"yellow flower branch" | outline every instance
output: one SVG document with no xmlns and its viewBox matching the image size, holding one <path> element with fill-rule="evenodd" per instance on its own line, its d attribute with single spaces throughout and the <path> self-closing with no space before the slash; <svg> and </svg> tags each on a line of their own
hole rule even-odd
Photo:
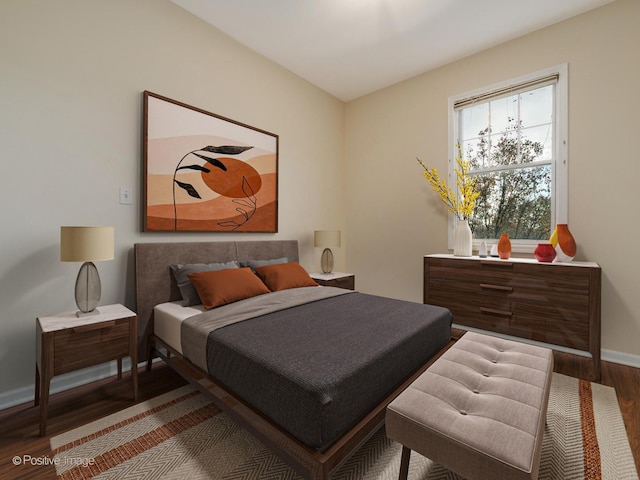
<svg viewBox="0 0 640 480">
<path fill-rule="evenodd" d="M 418 163 L 423 167 L 424 171 L 422 175 L 426 178 L 433 189 L 438 195 L 447 208 L 450 213 L 456 216 L 460 220 L 469 218 L 473 213 L 475 206 L 475 202 L 481 192 L 475 190 L 476 179 L 469 175 L 470 162 L 463 159 L 459 143 L 457 146 L 458 152 L 456 159 L 456 166 L 455 170 L 456 176 L 457 196 L 453 191 L 439 175 L 437 169 L 427 167 L 421 159 L 417 158 Z"/>
</svg>

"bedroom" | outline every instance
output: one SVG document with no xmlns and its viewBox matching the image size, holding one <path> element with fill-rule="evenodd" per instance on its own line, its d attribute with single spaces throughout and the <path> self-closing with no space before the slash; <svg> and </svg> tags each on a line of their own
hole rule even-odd
<svg viewBox="0 0 640 480">
<path fill-rule="evenodd" d="M 640 77 L 640 66 L 634 46 L 640 43 L 640 34 L 635 27 L 640 11 L 637 0 L 618 0 L 613 3 L 350 102 L 342 102 L 246 48 L 170 2 L 55 2 L 4 1 L 1 7 L 2 131 L 4 194 L 2 260 L 0 339 L 2 358 L 0 408 L 27 401 L 33 396 L 34 323 L 37 315 L 73 309 L 73 284 L 78 266 L 58 261 L 59 226 L 66 224 L 110 224 L 116 228 L 116 259 L 98 264 L 103 284 L 103 304 L 118 302 L 134 306 L 132 244 L 138 241 L 175 241 L 175 234 L 140 234 L 139 205 L 142 93 L 145 88 L 280 135 L 279 233 L 274 237 L 299 239 L 302 264 L 312 271 L 319 263 L 319 252 L 313 249 L 313 230 L 342 229 L 345 246 L 336 251 L 336 269 L 355 273 L 358 290 L 421 302 L 423 254 L 446 251 L 446 215 L 435 207 L 413 158 L 417 155 L 445 166 L 447 151 L 447 96 L 566 61 L 570 66 L 570 149 L 571 159 L 569 221 L 580 248 L 579 259 L 599 262 L 602 268 L 602 358 L 640 367 L 640 304 L 634 275 L 640 228 L 633 211 L 639 167 L 634 143 L 638 130 L 636 86 Z M 114 372 L 107 367 L 64 380 L 69 385 Z M 120 185 L 133 188 L 134 205 L 120 205 L 117 199 Z M 212 238 L 203 234 L 180 235 L 189 241 Z M 214 239 L 246 239 L 243 235 L 216 235 Z M 255 234 L 250 239 L 271 239 L 275 235 Z"/>
</svg>

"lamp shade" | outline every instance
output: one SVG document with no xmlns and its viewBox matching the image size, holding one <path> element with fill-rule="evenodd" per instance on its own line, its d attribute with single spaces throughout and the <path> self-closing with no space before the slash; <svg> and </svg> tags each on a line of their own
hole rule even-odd
<svg viewBox="0 0 640 480">
<path fill-rule="evenodd" d="M 314 247 L 341 247 L 341 231 L 330 231 L 324 230 L 322 231 L 314 231 Z"/>
<path fill-rule="evenodd" d="M 64 262 L 86 262 L 110 260 L 114 259 L 114 227 L 67 226 L 61 226 L 60 260 Z"/>
</svg>

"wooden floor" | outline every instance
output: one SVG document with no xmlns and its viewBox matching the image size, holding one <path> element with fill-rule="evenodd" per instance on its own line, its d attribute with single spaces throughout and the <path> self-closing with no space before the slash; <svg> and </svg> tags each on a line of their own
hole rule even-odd
<svg viewBox="0 0 640 480">
<path fill-rule="evenodd" d="M 49 438 L 133 405 L 130 379 L 129 375 L 124 375 L 123 380 L 107 379 L 50 396 L 47 437 L 38 437 L 39 418 L 38 409 L 31 404 L 27 404 L 0 411 L 0 479 L 55 479 L 55 468 L 50 465 L 14 465 L 12 459 L 19 456 L 21 463 L 28 454 L 36 462 L 46 462 L 50 453 Z M 633 452 L 637 469 L 640 473 L 640 369 L 604 362 L 601 383 L 615 387 Z M 149 399 L 185 384 L 184 380 L 163 363 L 156 363 L 150 373 L 140 368 L 139 379 L 139 401 Z M 555 371 L 580 378 L 590 379 L 593 373 L 586 358 L 555 352 Z"/>
</svg>

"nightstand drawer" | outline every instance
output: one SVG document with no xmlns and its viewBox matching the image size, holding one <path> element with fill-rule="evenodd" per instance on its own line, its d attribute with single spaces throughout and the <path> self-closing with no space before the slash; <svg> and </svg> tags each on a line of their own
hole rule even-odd
<svg viewBox="0 0 640 480">
<path fill-rule="evenodd" d="M 332 274 L 311 274 L 310 277 L 320 285 L 325 286 L 334 287 L 352 290 L 355 290 L 355 275 L 351 274 L 339 273 Z"/>
<path fill-rule="evenodd" d="M 348 276 L 346 277 L 337 278 L 335 279 L 326 281 L 326 286 L 333 286 L 339 288 L 354 290 L 354 276 Z"/>
<path fill-rule="evenodd" d="M 120 358 L 129 355 L 130 324 L 129 319 L 119 319 L 101 323 L 62 330 L 54 334 L 54 375 L 55 375 L 109 361 L 115 358 Z"/>
</svg>

